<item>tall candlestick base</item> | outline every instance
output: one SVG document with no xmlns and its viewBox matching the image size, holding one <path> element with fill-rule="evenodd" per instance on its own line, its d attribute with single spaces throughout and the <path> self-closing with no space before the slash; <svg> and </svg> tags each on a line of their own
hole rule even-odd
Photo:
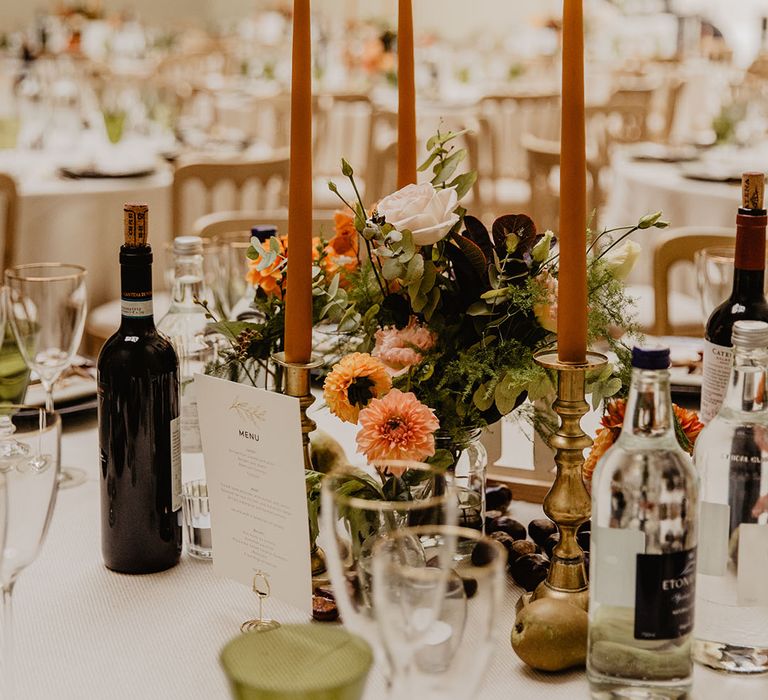
<svg viewBox="0 0 768 700">
<path fill-rule="evenodd" d="M 532 592 L 521 597 L 520 606 L 534 600 L 547 597 L 563 600 L 587 610 L 589 594 L 584 553 L 576 539 L 578 528 L 589 519 L 591 512 L 591 500 L 582 478 L 585 449 L 591 446 L 592 440 L 581 428 L 580 421 L 589 408 L 585 398 L 585 385 L 586 373 L 604 366 L 608 358 L 598 353 L 588 353 L 584 363 L 562 363 L 555 352 L 544 352 L 536 355 L 535 360 L 540 366 L 557 371 L 557 398 L 552 407 L 560 418 L 560 426 L 548 442 L 555 452 L 556 477 L 543 503 L 543 511 L 557 525 L 560 535 L 560 542 L 554 549 L 547 578 Z"/>
<path fill-rule="evenodd" d="M 282 394 L 298 398 L 300 403 L 303 453 L 304 457 L 304 468 L 308 470 L 312 469 L 309 434 L 317 428 L 316 423 L 307 416 L 307 409 L 314 403 L 315 399 L 310 390 L 311 382 L 311 370 L 322 366 L 322 360 L 316 356 L 306 363 L 292 363 L 286 361 L 284 352 L 277 352 L 272 354 L 272 360 L 282 367 L 284 377 Z"/>
<path fill-rule="evenodd" d="M 306 363 L 294 363 L 286 361 L 284 352 L 277 352 L 272 354 L 272 360 L 283 368 L 283 394 L 298 398 L 300 404 L 303 456 L 305 470 L 312 470 L 310 446 L 310 433 L 316 429 L 316 423 L 307 414 L 307 409 L 314 403 L 315 399 L 311 392 L 311 370 L 320 367 L 323 360 L 315 356 Z M 316 576 L 326 571 L 324 551 L 313 541 L 311 552 L 312 575 Z"/>
</svg>

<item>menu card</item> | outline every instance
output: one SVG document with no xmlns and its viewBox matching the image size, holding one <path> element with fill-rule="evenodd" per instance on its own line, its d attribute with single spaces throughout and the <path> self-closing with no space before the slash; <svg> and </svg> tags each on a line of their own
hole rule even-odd
<svg viewBox="0 0 768 700">
<path fill-rule="evenodd" d="M 219 575 L 242 583 L 250 588 L 255 574 L 260 571 L 267 576 L 273 597 L 311 614 L 311 581 L 309 533 L 299 402 L 296 398 L 208 376 L 196 375 L 195 382 L 211 514 L 213 558 L 214 571 Z"/>
</svg>

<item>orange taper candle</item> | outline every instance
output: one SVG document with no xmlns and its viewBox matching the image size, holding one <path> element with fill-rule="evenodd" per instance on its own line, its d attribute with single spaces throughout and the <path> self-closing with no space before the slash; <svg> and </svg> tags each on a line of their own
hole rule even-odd
<svg viewBox="0 0 768 700">
<path fill-rule="evenodd" d="M 290 160 L 288 234 L 288 261 L 284 346 L 286 361 L 296 363 L 307 363 L 311 356 L 312 326 L 312 215 L 313 208 L 312 189 L 312 114 L 310 0 L 294 0 L 293 11 L 291 112 L 290 123 Z"/>
<path fill-rule="evenodd" d="M 398 32 L 397 36 L 398 54 L 398 129 L 397 164 L 397 186 L 401 188 L 416 181 L 417 174 L 416 153 L 416 119 L 415 96 L 414 45 L 412 0 L 399 0 L 398 9 Z"/>
<path fill-rule="evenodd" d="M 559 234 L 559 270 L 557 332 L 558 357 L 561 362 L 582 363 L 586 361 L 587 327 L 586 234 L 586 159 L 585 140 L 583 0 L 564 0 L 562 54 L 562 99 Z"/>
</svg>

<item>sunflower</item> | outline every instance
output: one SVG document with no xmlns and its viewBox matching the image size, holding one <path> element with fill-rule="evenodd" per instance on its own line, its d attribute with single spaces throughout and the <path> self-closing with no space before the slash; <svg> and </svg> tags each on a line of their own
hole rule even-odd
<svg viewBox="0 0 768 700">
<path fill-rule="evenodd" d="M 331 412 L 344 422 L 356 423 L 361 409 L 365 408 L 374 399 L 384 396 L 391 388 L 392 384 L 390 376 L 382 362 L 366 353 L 353 353 L 346 356 L 336 364 L 326 378 L 324 385 L 324 398 Z"/>
</svg>

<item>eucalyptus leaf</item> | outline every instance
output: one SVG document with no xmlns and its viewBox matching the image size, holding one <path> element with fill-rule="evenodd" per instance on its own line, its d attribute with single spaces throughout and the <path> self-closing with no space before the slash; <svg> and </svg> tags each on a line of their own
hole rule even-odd
<svg viewBox="0 0 768 700">
<path fill-rule="evenodd" d="M 436 309 L 439 302 L 440 297 L 440 293 L 438 288 L 434 287 L 431 291 L 429 295 L 429 300 L 423 311 L 426 320 L 430 321 L 434 312 Z"/>
<path fill-rule="evenodd" d="M 408 263 L 404 280 L 407 282 L 413 282 L 421 279 L 424 271 L 424 258 L 419 254 L 415 254 Z"/>
<path fill-rule="evenodd" d="M 387 281 L 391 281 L 403 276 L 406 268 L 395 258 L 387 258 L 382 265 L 382 274 Z"/>
<path fill-rule="evenodd" d="M 335 298 L 337 293 L 339 289 L 340 279 L 340 274 L 336 273 L 330 283 L 328 287 L 327 293 L 330 298 Z"/>
<path fill-rule="evenodd" d="M 435 166 L 434 172 L 434 176 L 432 180 L 432 185 L 436 187 L 444 183 L 451 178 L 461 162 L 466 158 L 466 150 L 458 150 L 440 163 L 441 164 Z"/>
<path fill-rule="evenodd" d="M 466 173 L 464 173 L 456 177 L 448 186 L 455 188 L 458 198 L 460 199 L 466 195 L 474 185 L 478 178 L 478 172 L 473 170 Z"/>
</svg>

